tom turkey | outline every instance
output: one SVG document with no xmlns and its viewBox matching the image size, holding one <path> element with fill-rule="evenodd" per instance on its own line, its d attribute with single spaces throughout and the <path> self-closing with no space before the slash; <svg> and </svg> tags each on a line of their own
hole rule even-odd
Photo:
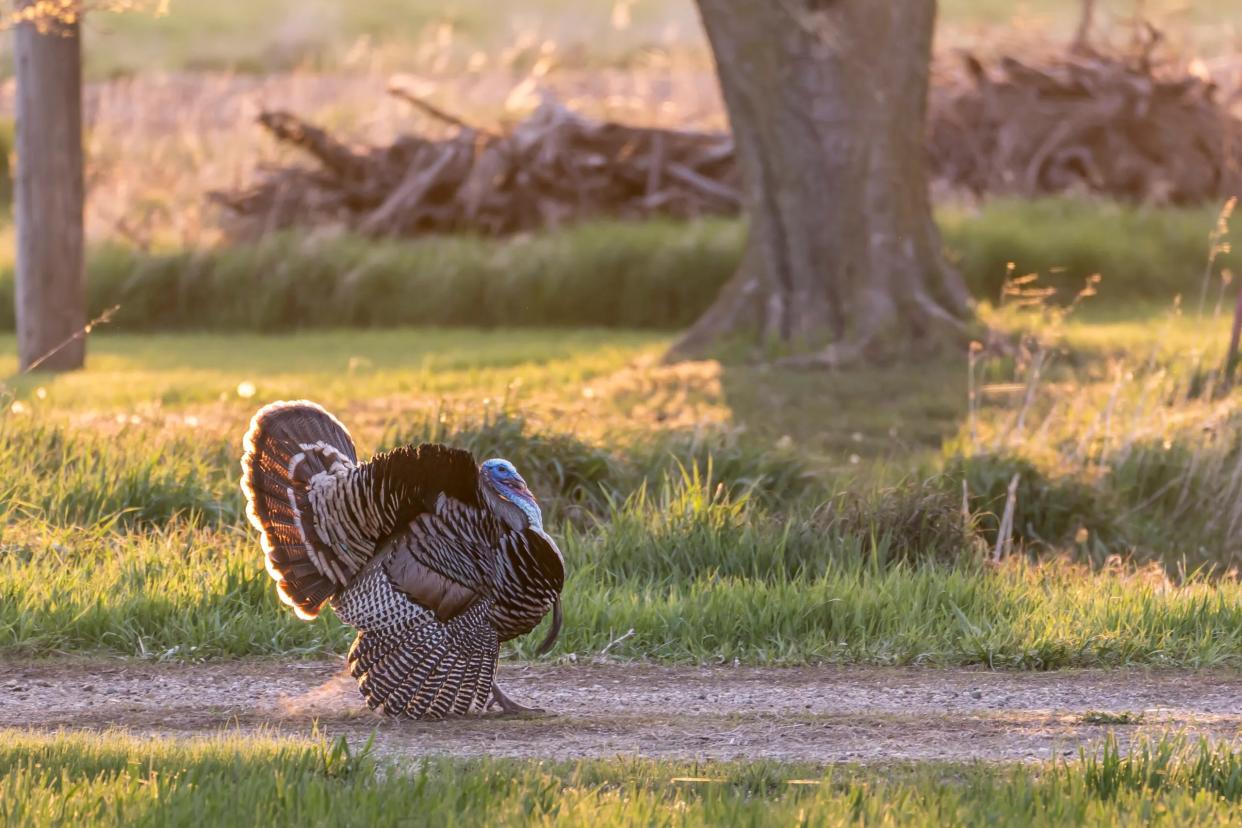
<svg viewBox="0 0 1242 828">
<path fill-rule="evenodd" d="M 540 507 L 524 481 L 509 461 L 495 458 L 478 466 L 470 452 L 436 444 L 402 447 L 359 463 L 352 437 L 339 421 L 316 403 L 297 401 L 272 403 L 256 413 L 245 436 L 242 484 L 250 522 L 259 530 L 268 573 L 276 580 L 279 596 L 301 619 L 314 619 L 325 602 L 358 633 L 348 655 L 349 668 L 369 706 L 393 715 L 430 719 L 481 711 L 497 703 L 506 713 L 530 710 L 509 700 L 494 682 L 500 643 L 529 633 L 551 609 L 554 620 L 538 653 L 549 651 L 561 629 L 560 597 L 564 576 L 563 555 L 543 528 Z"/>
</svg>

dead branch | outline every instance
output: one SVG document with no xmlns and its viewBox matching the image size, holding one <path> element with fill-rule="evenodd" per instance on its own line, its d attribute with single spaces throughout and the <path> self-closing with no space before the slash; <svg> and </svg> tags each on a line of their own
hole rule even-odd
<svg viewBox="0 0 1242 828">
<path fill-rule="evenodd" d="M 596 217 L 694 216 L 739 213 L 744 203 L 730 135 L 641 127 L 586 118 L 548 97 L 530 116 L 502 134 L 472 124 L 395 85 L 390 91 L 437 120 L 457 128 L 457 134 L 440 140 L 407 133 L 388 146 L 353 146 L 288 112 L 264 112 L 258 120 L 277 140 L 303 149 L 315 163 L 262 170 L 257 185 L 210 196 L 226 208 L 228 227 L 234 236 L 249 237 L 292 225 L 335 225 L 378 236 L 464 231 L 507 234 Z M 1203 204 L 1242 193 L 1242 127 L 1209 81 L 1154 59 L 1160 33 L 1151 31 L 1128 56 L 1105 56 L 1087 49 L 1031 60 L 1006 57 L 988 65 L 967 54 L 959 71 L 938 77 L 931 96 L 928 143 L 933 179 L 953 190 L 1027 197 L 1060 192 L 1086 192 L 1132 202 Z M 1092 5 L 1087 2 L 1083 19 L 1088 30 Z"/>
</svg>

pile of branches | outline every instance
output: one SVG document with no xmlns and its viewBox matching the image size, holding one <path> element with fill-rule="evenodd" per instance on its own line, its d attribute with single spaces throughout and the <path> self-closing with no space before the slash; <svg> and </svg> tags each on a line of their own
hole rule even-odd
<svg viewBox="0 0 1242 828">
<path fill-rule="evenodd" d="M 210 194 L 230 215 L 229 228 L 234 236 L 249 237 L 286 226 L 336 224 L 375 236 L 461 231 L 507 234 L 600 215 L 638 218 L 657 214 L 679 217 L 737 213 L 742 203 L 730 135 L 636 127 L 584 118 L 548 98 L 525 120 L 503 135 L 472 126 L 420 99 L 398 92 L 425 112 L 458 128 L 454 136 L 440 140 L 405 134 L 389 146 L 354 148 L 290 113 L 263 111 L 258 121 L 280 141 L 302 148 L 318 163 L 315 167 L 292 166 L 267 169 L 259 184 L 238 192 Z"/>
<path fill-rule="evenodd" d="M 455 127 L 457 134 L 439 141 L 411 133 L 384 147 L 354 147 L 287 112 L 264 112 L 259 120 L 278 140 L 304 149 L 317 164 L 266 169 L 256 186 L 211 196 L 226 208 L 227 228 L 239 238 L 294 225 L 337 225 L 374 236 L 463 231 L 505 234 L 601 216 L 636 218 L 658 215 L 678 217 L 737 213 L 742 206 L 732 138 L 727 134 L 645 128 L 587 119 L 548 99 L 527 119 L 503 134 L 469 125 L 422 100 L 397 91 L 424 112 Z M 968 55 L 964 70 L 935 83 L 930 108 L 928 143 L 933 178 L 951 190 L 1027 197 L 1075 190 L 1135 202 L 1199 204 L 1242 193 L 1242 126 L 1210 82 L 1188 73 L 1155 68 L 1147 49 L 1127 59 L 1084 53 L 1052 55 L 1036 66 L 1006 57 L 990 68 Z"/>
<path fill-rule="evenodd" d="M 1182 70 L 1155 67 L 1150 54 L 1158 38 L 1154 34 L 1149 43 L 1134 55 L 1122 58 L 1086 53 L 1059 55 L 1036 66 L 1006 57 L 989 69 L 973 57 L 965 57 L 965 72 L 937 87 L 932 97 L 929 142 L 933 177 L 976 194 L 1011 194 L 1025 197 L 1070 191 L 1094 193 L 1121 200 L 1147 203 L 1202 204 L 1242 193 L 1242 125 L 1213 83 Z"/>
</svg>

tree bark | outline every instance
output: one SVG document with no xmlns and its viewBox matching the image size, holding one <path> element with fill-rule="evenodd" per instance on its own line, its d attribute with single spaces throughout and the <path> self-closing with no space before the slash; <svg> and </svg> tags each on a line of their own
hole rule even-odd
<svg viewBox="0 0 1242 828">
<path fill-rule="evenodd" d="M 15 27 L 16 99 L 16 309 L 19 359 L 23 370 L 38 362 L 42 370 L 69 370 L 79 368 L 84 364 L 85 337 L 74 338 L 86 325 L 83 249 L 83 209 L 84 201 L 81 111 L 81 73 L 79 27 L 76 21 L 22 22 Z"/>
<path fill-rule="evenodd" d="M 716 302 L 673 348 L 672 358 L 700 355 L 721 339 L 743 333 L 801 354 L 791 361 L 822 365 L 892 355 L 949 335 L 960 339 L 970 301 L 960 275 L 945 262 L 928 195 L 924 134 L 936 0 L 773 0 L 753 4 L 730 0 L 696 0 L 714 55 L 744 177 L 750 230 L 744 262 Z"/>
</svg>

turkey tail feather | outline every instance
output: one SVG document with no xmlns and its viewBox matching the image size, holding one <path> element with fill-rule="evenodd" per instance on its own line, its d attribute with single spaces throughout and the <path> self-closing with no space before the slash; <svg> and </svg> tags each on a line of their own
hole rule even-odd
<svg viewBox="0 0 1242 828">
<path fill-rule="evenodd" d="M 257 411 L 243 440 L 242 476 L 241 487 L 247 501 L 246 516 L 261 533 L 267 571 L 277 581 L 279 597 L 303 619 L 315 618 L 322 604 L 342 588 L 355 568 L 322 539 L 315 525 L 315 513 L 309 497 L 312 478 L 323 473 L 342 473 L 358 464 L 353 440 L 344 426 L 322 407 L 308 401 L 275 402 Z"/>
</svg>

